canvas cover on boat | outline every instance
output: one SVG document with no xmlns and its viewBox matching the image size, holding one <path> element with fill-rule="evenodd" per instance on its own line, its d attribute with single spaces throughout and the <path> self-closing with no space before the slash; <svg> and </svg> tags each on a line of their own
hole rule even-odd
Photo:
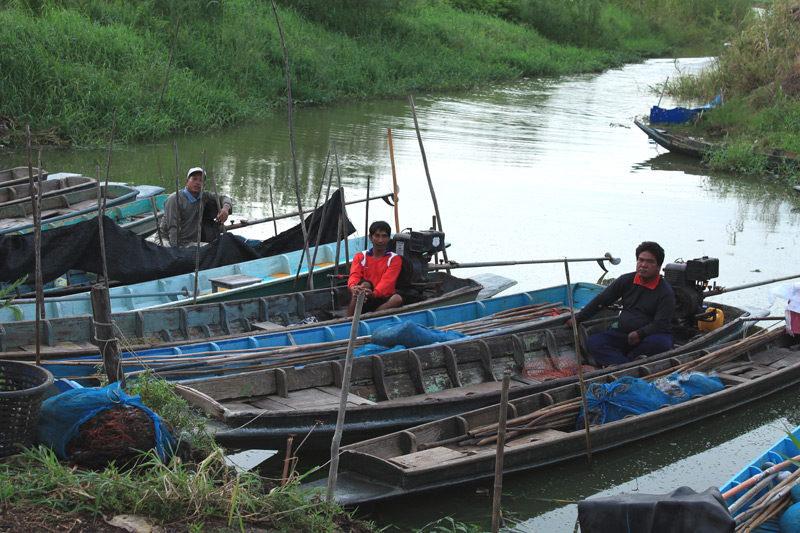
<svg viewBox="0 0 800 533">
<path fill-rule="evenodd" d="M 643 494 L 628 494 L 580 501 L 578 505 L 578 516 L 581 533 L 614 533 L 625 532 L 650 533 L 684 533 L 688 532 L 721 533 L 733 533 L 735 524 L 718 489 L 712 487 L 703 492 L 698 493 L 688 487 L 680 487 L 669 493 L 661 495 Z"/>
<path fill-rule="evenodd" d="M 103 234 L 109 278 L 127 284 L 138 283 L 195 271 L 196 251 L 194 247 L 178 249 L 160 246 L 147 240 L 103 217 Z M 90 220 L 73 225 L 50 229 L 41 233 L 42 274 L 44 283 L 50 282 L 70 270 L 82 270 L 99 274 L 103 272 L 98 220 Z M 203 270 L 303 249 L 302 227 L 298 225 L 252 247 L 233 234 L 223 233 L 218 240 L 200 248 L 199 269 Z M 35 280 L 35 252 L 34 233 L 23 235 L 0 235 L 0 281 L 12 282 L 28 274 L 28 282 Z M 336 242 L 339 215 L 343 211 L 341 190 L 336 190 L 327 203 L 304 218 L 311 245 L 316 244 L 317 234 L 321 232 L 321 244 Z M 344 212 L 347 236 L 356 231 Z M 323 210 L 325 215 L 320 221 Z"/>
<path fill-rule="evenodd" d="M 722 103 L 722 92 L 720 91 L 715 99 L 708 104 L 695 108 L 689 108 L 679 107 L 668 109 L 662 108 L 658 106 L 652 106 L 650 113 L 650 123 L 681 123 L 688 122 L 694 119 L 697 115 Z"/>
</svg>

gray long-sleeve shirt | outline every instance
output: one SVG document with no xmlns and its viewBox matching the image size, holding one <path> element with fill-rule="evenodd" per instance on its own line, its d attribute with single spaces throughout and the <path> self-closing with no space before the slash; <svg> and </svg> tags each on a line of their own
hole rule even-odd
<svg viewBox="0 0 800 533">
<path fill-rule="evenodd" d="M 191 203 L 183 190 L 178 195 L 178 206 L 180 210 L 180 247 L 195 245 L 197 241 L 201 205 L 208 202 L 212 202 L 215 210 L 214 215 L 216 215 L 216 194 L 204 190 L 202 197 Z M 161 226 L 161 232 L 163 236 L 167 237 L 169 246 L 174 247 L 178 244 L 178 220 L 175 199 L 177 195 L 173 193 L 166 199 Z M 232 213 L 232 200 L 228 196 L 220 195 L 220 206 L 227 205 Z"/>
</svg>

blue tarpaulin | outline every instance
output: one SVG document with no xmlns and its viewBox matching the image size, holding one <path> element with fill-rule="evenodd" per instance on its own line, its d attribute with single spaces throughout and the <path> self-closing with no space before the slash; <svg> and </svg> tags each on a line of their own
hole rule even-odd
<svg viewBox="0 0 800 533">
<path fill-rule="evenodd" d="M 691 121 L 699 114 L 707 110 L 722 104 L 722 92 L 720 91 L 715 99 L 710 103 L 700 107 L 692 108 L 677 107 L 671 109 L 667 109 L 656 106 L 652 107 L 650 113 L 650 123 L 673 123 L 677 124 Z"/>
</svg>

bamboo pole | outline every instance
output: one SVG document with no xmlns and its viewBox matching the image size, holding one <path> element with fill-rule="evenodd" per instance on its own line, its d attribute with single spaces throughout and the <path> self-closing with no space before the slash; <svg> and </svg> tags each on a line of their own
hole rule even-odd
<svg viewBox="0 0 800 533">
<path fill-rule="evenodd" d="M 506 425 L 510 379 L 510 372 L 507 368 L 504 372 L 502 381 L 501 398 L 498 422 L 499 426 L 496 453 L 492 516 L 492 524 L 491 529 L 492 533 L 496 533 L 499 531 L 501 519 L 501 511 L 500 506 L 502 493 L 504 453 L 506 430 Z"/>
<path fill-rule="evenodd" d="M 274 202 L 273 197 L 273 193 L 272 184 L 269 184 L 270 202 L 271 205 L 272 219 L 274 226 L 274 233 L 276 237 L 278 234 L 277 222 L 277 218 L 275 216 Z"/>
<path fill-rule="evenodd" d="M 171 49 L 171 52 L 167 70 L 162 88 L 158 106 L 157 111 L 157 116 L 159 116 L 165 90 L 167 85 L 172 62 L 177 41 L 180 24 L 180 18 L 178 18 L 174 37 Z"/>
<path fill-rule="evenodd" d="M 388 133 L 389 147 L 393 181 L 393 195 L 394 211 L 396 232 L 400 232 L 398 205 L 398 196 L 397 181 L 394 158 L 393 151 L 393 145 L 392 141 L 391 128 L 387 127 Z"/>
<path fill-rule="evenodd" d="M 321 181 L 316 199 L 314 210 L 312 213 L 310 224 L 310 229 L 313 229 L 314 222 L 317 218 L 317 212 L 319 205 L 321 194 L 322 188 L 324 184 L 324 172 L 323 175 L 323 180 Z M 293 291 L 296 291 L 297 285 L 300 275 L 301 268 L 298 268 L 296 272 L 295 277 L 293 284 Z M 301 257 L 298 264 L 302 265 L 302 264 L 306 250 L 304 249 L 301 253 Z M 311 276 L 313 274 L 310 270 L 307 275 Z M 312 268 L 314 263 L 312 259 Z M 310 248 L 309 251 L 310 254 Z"/>
<path fill-rule="evenodd" d="M 418 140 L 422 156 L 423 162 L 431 196 L 433 203 L 439 231 L 443 233 L 441 218 L 437 201 L 428 166 L 417 118 L 414 103 L 413 97 L 410 93 L 409 98 L 413 119 Z M 447 264 L 448 260 L 446 247 L 442 251 L 444 260 Z M 447 271 L 449 275 L 449 269 Z"/>
<path fill-rule="evenodd" d="M 214 170 L 212 169 L 210 174 L 215 196 L 217 211 L 218 213 L 221 212 L 221 204 L 220 197 L 215 179 Z M 223 222 L 222 225 L 222 231 L 223 233 L 227 230 Z M 205 155 L 205 149 L 204 152 Z"/>
<path fill-rule="evenodd" d="M 298 172 L 293 135 L 293 107 L 291 89 L 291 83 L 289 59 L 284 37 L 277 10 L 274 0 L 271 0 L 272 7 L 274 12 L 280 36 L 284 54 L 287 83 L 287 100 L 289 127 L 289 132 L 293 171 L 294 182 L 298 205 L 298 210 L 304 242 L 304 249 L 308 264 L 307 266 L 309 273 L 312 270 L 311 257 L 308 251 L 309 244 L 308 233 L 306 229 L 305 224 L 300 193 Z M 309 276 L 307 283 L 309 289 L 313 290 L 313 277 Z"/>
<path fill-rule="evenodd" d="M 33 174 L 33 167 L 30 136 L 30 127 L 26 124 L 26 143 L 28 159 L 28 164 L 29 186 L 34 226 L 35 268 L 36 304 L 35 314 L 36 318 L 35 343 L 36 347 L 35 360 L 37 365 L 41 364 L 41 319 L 44 318 L 44 312 L 43 289 L 41 267 L 41 225 L 38 196 L 37 192 L 42 190 L 41 181 L 41 163 L 39 166 L 39 173 L 38 180 L 39 186 L 35 189 Z"/>
<path fill-rule="evenodd" d="M 102 201 L 102 197 L 100 179 L 100 173 L 99 166 L 96 166 L 97 185 L 98 235 L 100 247 L 100 251 L 103 271 L 102 274 L 105 281 L 106 290 L 109 288 L 109 282 L 108 278 L 107 267 L 103 220 L 104 216 L 104 207 Z"/>
<path fill-rule="evenodd" d="M 153 212 L 156 227 L 156 231 L 158 240 L 160 246 L 164 245 L 159 222 L 158 217 L 158 210 L 154 196 L 150 196 L 150 200 Z"/>
<path fill-rule="evenodd" d="M 370 177 L 368 174 L 367 179 L 366 197 L 367 197 L 365 213 L 365 223 L 364 246 L 364 250 L 368 250 L 369 242 L 368 240 L 369 236 L 369 206 L 370 184 Z"/>
<path fill-rule="evenodd" d="M 333 169 L 331 169 L 326 192 L 326 200 L 323 206 L 321 216 L 321 221 L 315 245 L 314 253 L 311 264 L 312 271 L 309 272 L 309 276 L 313 276 L 313 269 L 316 263 L 317 254 L 321 243 L 322 232 L 323 228 L 323 224 L 325 220 L 325 216 L 327 211 L 327 205 L 330 193 L 330 190 L 332 181 Z"/>
<path fill-rule="evenodd" d="M 575 356 L 581 396 L 581 402 L 584 415 L 584 421 L 588 463 L 590 470 L 592 467 L 592 460 L 591 441 L 589 415 L 586 398 L 586 388 L 583 376 L 582 363 L 577 325 L 575 314 L 574 303 L 572 289 L 569 270 L 569 263 L 565 258 L 564 263 L 568 294 L 571 322 L 573 334 L 575 351 Z"/>
<path fill-rule="evenodd" d="M 332 501 L 336 486 L 337 480 L 339 457 L 339 447 L 343 430 L 343 426 L 349 393 L 350 383 L 353 361 L 353 354 L 359 325 L 360 317 L 365 297 L 365 293 L 361 292 L 358 296 L 354 313 L 342 379 L 342 386 L 337 421 L 331 447 L 331 463 L 329 473 L 327 489 L 327 501 Z"/>
<path fill-rule="evenodd" d="M 103 227 L 103 220 L 105 212 L 108 192 L 108 187 L 110 171 L 111 157 L 113 149 L 113 145 L 117 116 L 117 111 L 115 107 L 113 118 L 109 144 L 109 149 L 107 159 L 105 186 L 105 194 L 101 195 L 99 180 L 99 168 L 97 168 L 98 180 L 98 203 L 102 200 L 102 208 L 98 204 L 100 224 L 100 229 L 99 233 L 102 262 L 103 264 L 103 274 L 105 281 L 106 291 L 110 287 L 108 278 L 107 263 Z"/>
<path fill-rule="evenodd" d="M 288 481 L 289 477 L 289 467 L 292 457 L 292 449 L 293 439 L 294 435 L 290 435 L 287 440 L 287 444 L 285 456 L 284 461 L 284 465 L 281 485 L 285 485 Z"/>
<path fill-rule="evenodd" d="M 176 221 L 176 248 L 180 248 L 181 227 L 180 212 L 180 177 L 178 157 L 177 141 L 174 141 L 175 168 L 176 174 L 176 178 L 175 182 L 176 188 L 175 199 Z M 167 235 L 168 243 L 170 238 L 169 231 L 169 226 L 167 226 Z"/>
<path fill-rule="evenodd" d="M 340 217 L 341 223 L 341 232 L 344 242 L 345 254 L 344 258 L 345 270 L 349 272 L 349 257 L 350 259 L 347 227 L 346 204 L 344 190 L 342 186 L 339 168 L 339 163 L 336 143 L 334 140 L 334 158 L 337 176 L 337 184 L 341 194 L 341 213 Z M 337 257 L 337 263 L 338 261 L 338 255 Z"/>
<path fill-rule="evenodd" d="M 193 304 L 196 304 L 199 285 L 199 273 L 200 251 L 200 245 L 202 234 L 202 224 L 204 208 L 205 176 L 206 177 L 205 169 L 206 163 L 206 152 L 204 148 L 202 155 L 202 162 L 201 191 L 198 201 L 200 202 L 197 228 L 195 262 L 194 279 Z"/>
</svg>

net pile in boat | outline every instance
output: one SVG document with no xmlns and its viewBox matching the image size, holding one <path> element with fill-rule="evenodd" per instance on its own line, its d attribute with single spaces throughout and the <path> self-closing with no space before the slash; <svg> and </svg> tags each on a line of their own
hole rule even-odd
<svg viewBox="0 0 800 533">
<path fill-rule="evenodd" d="M 523 377 L 543 382 L 549 380 L 557 379 L 577 375 L 577 366 L 573 357 L 565 357 L 557 358 L 543 357 L 527 362 L 524 367 L 522 373 Z M 589 365 L 582 365 L 582 369 L 584 373 L 596 370 L 596 368 Z"/>
</svg>

